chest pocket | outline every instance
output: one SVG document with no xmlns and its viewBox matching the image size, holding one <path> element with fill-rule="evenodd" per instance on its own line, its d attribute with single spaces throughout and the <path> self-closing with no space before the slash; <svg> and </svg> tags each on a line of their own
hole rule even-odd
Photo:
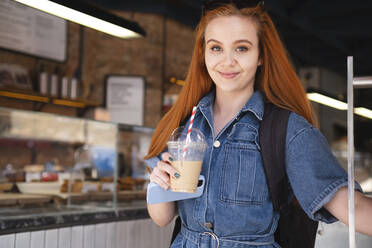
<svg viewBox="0 0 372 248">
<path fill-rule="evenodd" d="M 219 200 L 226 203 L 242 205 L 261 205 L 264 201 L 268 199 L 268 188 L 267 186 L 258 143 L 258 130 L 250 125 L 245 123 L 236 123 L 227 138 L 224 147 L 224 157 L 222 167 L 222 172 L 220 185 Z"/>
</svg>

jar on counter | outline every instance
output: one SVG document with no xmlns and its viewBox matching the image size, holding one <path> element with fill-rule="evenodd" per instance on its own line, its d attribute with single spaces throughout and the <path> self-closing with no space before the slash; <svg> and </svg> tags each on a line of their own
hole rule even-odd
<svg viewBox="0 0 372 248">
<path fill-rule="evenodd" d="M 8 182 L 23 182 L 25 179 L 25 174 L 23 170 L 18 171 L 14 169 L 12 164 L 7 164 L 5 170 L 3 171 L 3 175 L 6 179 L 7 177 Z"/>
</svg>

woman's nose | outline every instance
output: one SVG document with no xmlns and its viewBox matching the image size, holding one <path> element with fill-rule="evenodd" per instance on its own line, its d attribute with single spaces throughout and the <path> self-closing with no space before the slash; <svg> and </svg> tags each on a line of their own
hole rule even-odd
<svg viewBox="0 0 372 248">
<path fill-rule="evenodd" d="M 224 52 L 223 61 L 222 60 L 223 64 L 228 65 L 234 65 L 236 62 L 235 58 L 233 53 L 226 52 L 225 54 Z"/>
</svg>

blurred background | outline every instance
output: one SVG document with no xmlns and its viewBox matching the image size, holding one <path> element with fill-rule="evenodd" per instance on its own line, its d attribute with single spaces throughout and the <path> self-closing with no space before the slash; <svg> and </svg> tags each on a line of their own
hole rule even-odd
<svg viewBox="0 0 372 248">
<path fill-rule="evenodd" d="M 182 87 L 193 49 L 193 31 L 201 16 L 201 0 L 106 0 L 66 1 L 60 0 L 52 2 L 81 11 L 125 28 L 125 34 L 114 35 L 85 23 L 79 24 L 67 18 L 49 14 L 29 6 L 29 1 L 0 0 L 0 192 L 0 196 L 7 200 L 0 208 L 0 219 L 9 216 L 9 207 L 16 206 L 23 208 L 27 202 L 21 200 L 11 201 L 9 193 L 24 193 L 38 182 L 54 183 L 55 191 L 46 193 L 46 184 L 41 185 L 41 190 L 32 192 L 43 193 L 42 206 L 48 206 L 57 203 L 64 205 L 69 197 L 79 204 L 86 203 L 111 207 L 118 202 L 125 203 L 131 200 L 144 200 L 148 176 L 143 159 L 147 151 L 154 129 L 161 118 L 175 102 Z M 358 0 L 303 0 L 266 0 L 264 4 L 274 22 L 303 85 L 308 93 L 316 93 L 347 103 L 347 56 L 354 56 L 354 77 L 372 78 L 372 1 Z M 354 115 L 355 137 L 355 177 L 366 193 L 372 194 L 372 88 L 354 89 L 354 106 L 368 109 L 364 115 Z M 347 126 L 346 109 L 339 109 L 312 101 L 312 106 L 317 117 L 320 129 L 327 139 L 335 155 L 343 167 L 347 170 Z M 338 223 L 330 225 L 320 224 L 317 247 L 347 247 L 348 242 L 347 227 Z M 372 238 L 357 234 L 357 247 L 372 247 Z M 68 179 L 74 179 L 75 192 L 66 190 Z M 127 191 L 136 192 L 129 196 Z"/>
</svg>

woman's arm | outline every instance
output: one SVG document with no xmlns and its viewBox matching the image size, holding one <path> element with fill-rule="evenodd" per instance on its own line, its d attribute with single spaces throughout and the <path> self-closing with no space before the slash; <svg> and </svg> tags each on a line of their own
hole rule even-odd
<svg viewBox="0 0 372 248">
<path fill-rule="evenodd" d="M 372 199 L 364 195 L 359 191 L 355 191 L 355 228 L 357 232 L 363 233 L 372 236 Z M 332 199 L 324 207 L 334 216 L 342 222 L 348 225 L 348 189 L 345 187 L 341 187 Z"/>
<path fill-rule="evenodd" d="M 176 211 L 175 202 L 165 202 L 167 203 L 150 204 L 146 205 L 150 216 L 153 221 L 159 226 L 164 227 L 168 225 L 173 219 L 176 215 Z"/>
<path fill-rule="evenodd" d="M 150 204 L 146 205 L 150 216 L 155 223 L 160 226 L 163 227 L 169 224 L 176 215 L 177 214 L 175 202 L 165 202 L 167 203 Z M 158 162 L 156 167 L 153 170 L 150 175 L 150 181 L 156 183 L 160 186 L 166 190 L 170 187 L 170 175 L 174 176 L 177 171 L 170 165 L 170 153 L 162 153 L 162 161 Z"/>
</svg>

